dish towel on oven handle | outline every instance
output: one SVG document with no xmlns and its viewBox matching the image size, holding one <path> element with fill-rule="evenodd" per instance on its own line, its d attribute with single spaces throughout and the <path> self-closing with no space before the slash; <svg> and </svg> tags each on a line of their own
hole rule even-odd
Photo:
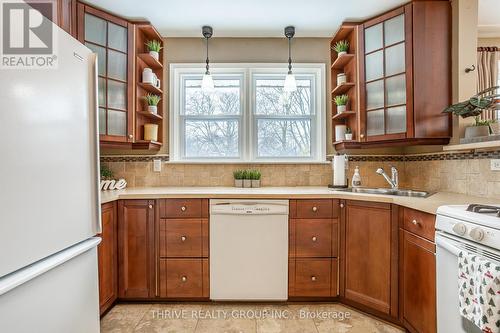
<svg viewBox="0 0 500 333">
<path fill-rule="evenodd" d="M 459 309 L 461 315 L 472 322 L 484 332 L 491 333 L 500 333 L 500 265 L 492 262 L 480 256 L 461 251 L 458 256 L 459 290 Z"/>
</svg>

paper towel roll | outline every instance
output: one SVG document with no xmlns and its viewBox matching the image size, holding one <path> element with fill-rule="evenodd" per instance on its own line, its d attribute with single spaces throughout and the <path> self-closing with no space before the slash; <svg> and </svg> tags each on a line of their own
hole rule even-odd
<svg viewBox="0 0 500 333">
<path fill-rule="evenodd" d="M 346 186 L 346 155 L 334 155 L 332 164 L 333 170 L 333 185 L 336 186 Z"/>
</svg>

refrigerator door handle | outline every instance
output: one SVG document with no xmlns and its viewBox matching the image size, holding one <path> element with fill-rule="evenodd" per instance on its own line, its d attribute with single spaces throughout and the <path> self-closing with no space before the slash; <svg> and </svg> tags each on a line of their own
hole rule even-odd
<svg viewBox="0 0 500 333">
<path fill-rule="evenodd" d="M 94 148 L 93 156 L 95 156 L 95 166 L 94 164 L 95 175 L 94 179 L 95 183 L 95 196 L 96 204 L 95 231 L 96 235 L 102 233 L 101 208 L 101 199 L 100 194 L 101 190 L 100 185 L 100 162 L 99 158 L 100 154 L 99 149 L 99 118 L 98 114 L 99 110 L 98 103 L 98 63 L 97 54 L 92 53 L 90 57 L 92 69 L 92 81 L 91 98 L 92 102 L 91 119 L 92 128 L 93 132 L 91 137 L 95 138 L 93 146 Z"/>
<path fill-rule="evenodd" d="M 59 266 L 85 252 L 97 246 L 101 242 L 101 238 L 97 237 L 93 237 L 88 239 L 69 248 L 59 252 L 26 267 L 0 278 L 0 296 L 48 271 L 53 269 Z"/>
</svg>

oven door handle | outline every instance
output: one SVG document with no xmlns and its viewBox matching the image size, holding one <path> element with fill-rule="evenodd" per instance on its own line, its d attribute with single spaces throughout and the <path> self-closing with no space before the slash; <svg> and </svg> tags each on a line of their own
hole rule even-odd
<svg viewBox="0 0 500 333">
<path fill-rule="evenodd" d="M 435 241 L 437 246 L 445 249 L 456 256 L 458 256 L 461 251 L 464 251 L 452 244 L 453 240 L 439 234 L 435 234 Z"/>
</svg>

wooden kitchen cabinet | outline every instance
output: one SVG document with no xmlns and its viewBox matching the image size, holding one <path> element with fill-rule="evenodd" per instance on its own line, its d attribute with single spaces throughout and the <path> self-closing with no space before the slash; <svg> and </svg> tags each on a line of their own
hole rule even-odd
<svg viewBox="0 0 500 333">
<path fill-rule="evenodd" d="M 359 68 L 355 75 L 350 76 L 354 87 L 359 86 L 359 97 L 352 101 L 351 109 L 356 111 L 345 121 L 354 131 L 354 141 L 338 141 L 334 143 L 336 150 L 379 147 L 433 144 L 443 145 L 449 142 L 452 127 L 450 115 L 441 113 L 451 102 L 451 7 L 448 1 L 414 1 L 408 4 L 366 21 L 359 25 L 357 43 L 355 49 Z M 332 61 L 336 63 L 336 54 L 332 53 Z M 338 124 L 339 120 L 334 118 L 333 125 Z"/>
<path fill-rule="evenodd" d="M 106 203 L 101 205 L 102 232 L 97 236 L 101 236 L 101 242 L 98 246 L 98 263 L 99 285 L 99 301 L 100 313 L 101 315 L 109 309 L 114 303 L 117 298 L 118 292 L 118 283 L 117 242 L 117 225 L 116 202 Z"/>
<path fill-rule="evenodd" d="M 305 200 L 290 200 L 289 241 L 289 298 L 309 298 L 313 297 L 322 298 L 336 297 L 338 293 L 338 258 L 339 200 L 325 199 L 309 199 Z"/>
<path fill-rule="evenodd" d="M 158 292 L 157 287 L 157 281 L 158 263 L 155 257 L 155 223 L 156 207 L 155 200 L 119 200 L 118 205 L 119 218 L 118 229 L 119 286 L 118 293 L 120 299 L 143 299 L 152 298 L 156 296 Z"/>
<path fill-rule="evenodd" d="M 400 316 L 404 326 L 412 333 L 436 333 L 436 274 L 435 243 L 428 239 L 422 238 L 426 235 L 429 235 L 432 229 L 432 241 L 434 238 L 434 215 L 421 212 L 410 209 L 404 208 L 404 214 L 400 221 L 400 229 L 399 233 L 400 243 Z M 408 221 L 413 221 L 417 223 L 408 223 Z"/>
<path fill-rule="evenodd" d="M 358 307 L 365 311 L 380 315 L 386 318 L 398 318 L 398 240 L 397 207 L 390 204 L 347 200 L 341 203 L 343 210 L 341 214 L 341 269 L 340 294 L 347 303 Z"/>
</svg>

